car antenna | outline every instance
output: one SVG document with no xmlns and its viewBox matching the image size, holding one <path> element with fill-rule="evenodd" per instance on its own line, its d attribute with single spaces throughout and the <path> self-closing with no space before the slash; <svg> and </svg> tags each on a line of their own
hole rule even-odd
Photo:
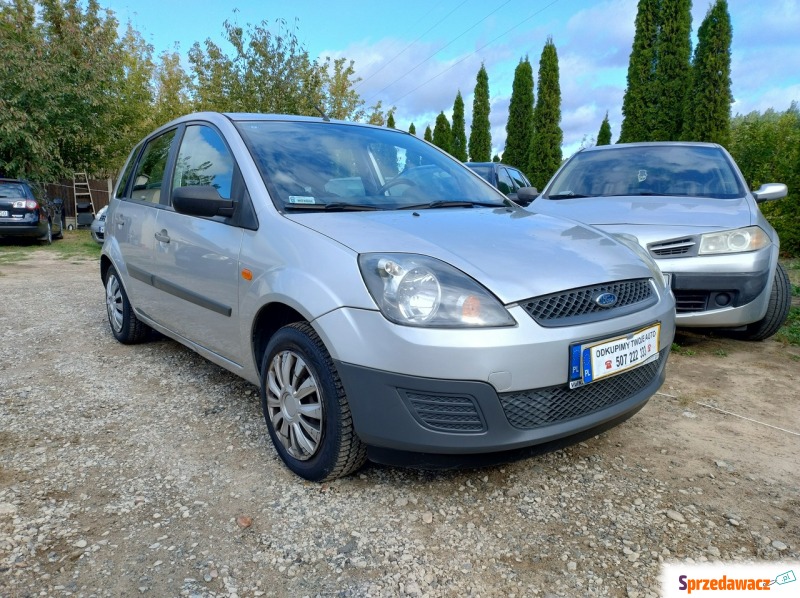
<svg viewBox="0 0 800 598">
<path fill-rule="evenodd" d="M 317 106 L 315 106 L 316 109 L 320 114 L 325 122 L 330 122 L 330 118 L 328 116 L 322 109 L 318 104 Z"/>
</svg>

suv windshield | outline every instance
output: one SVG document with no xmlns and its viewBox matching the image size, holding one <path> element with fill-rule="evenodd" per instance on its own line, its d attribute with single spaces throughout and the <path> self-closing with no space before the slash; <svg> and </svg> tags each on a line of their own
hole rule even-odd
<svg viewBox="0 0 800 598">
<path fill-rule="evenodd" d="M 270 193 L 279 209 L 396 209 L 412 207 L 469 207 L 473 205 L 504 206 L 505 198 L 483 184 L 462 165 L 414 136 L 393 130 L 324 122 L 243 121 L 236 124 L 251 152 Z"/>
<path fill-rule="evenodd" d="M 543 197 L 550 199 L 564 199 L 582 197 L 636 196 L 682 196 L 727 199 L 742 197 L 745 192 L 730 162 L 718 147 L 695 147 L 680 145 L 661 145 L 657 146 L 617 146 L 608 149 L 581 152 L 573 156 L 552 182 Z"/>
</svg>

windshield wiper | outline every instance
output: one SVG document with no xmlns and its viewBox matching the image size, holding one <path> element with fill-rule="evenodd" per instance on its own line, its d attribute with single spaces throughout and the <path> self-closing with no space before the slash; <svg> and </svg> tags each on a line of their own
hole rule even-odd
<svg viewBox="0 0 800 598">
<path fill-rule="evenodd" d="M 502 207 L 506 204 L 499 203 L 481 202 L 476 202 L 461 200 L 437 200 L 432 202 L 399 207 L 398 210 L 419 209 L 429 209 L 442 208 L 461 207 L 472 208 L 477 206 L 482 207 Z"/>
<path fill-rule="evenodd" d="M 546 199 L 558 200 L 562 199 L 583 198 L 591 197 L 593 196 L 571 193 L 554 194 L 547 196 Z"/>
<path fill-rule="evenodd" d="M 301 210 L 336 211 L 377 211 L 385 209 L 374 205 L 340 202 L 326 203 L 328 204 L 318 203 L 308 204 L 292 203 L 283 205 L 285 210 Z"/>
</svg>

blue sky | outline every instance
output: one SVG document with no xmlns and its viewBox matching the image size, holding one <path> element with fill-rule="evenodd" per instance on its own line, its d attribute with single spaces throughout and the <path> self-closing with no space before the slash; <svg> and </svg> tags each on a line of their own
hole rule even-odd
<svg viewBox="0 0 800 598">
<path fill-rule="evenodd" d="M 297 35 L 312 56 L 346 57 L 355 61 L 356 72 L 363 80 L 356 88 L 370 106 L 381 99 L 384 107 L 396 106 L 397 126 L 406 129 L 413 121 L 420 135 L 442 109 L 450 117 L 455 96 L 460 89 L 466 103 L 468 135 L 475 77 L 483 61 L 489 74 L 493 151 L 501 152 L 505 143 L 505 128 L 514 70 L 521 56 L 529 56 L 536 76 L 540 54 L 548 36 L 552 36 L 559 55 L 565 158 L 577 149 L 583 139 L 595 137 L 607 110 L 612 128 L 612 141 L 618 138 L 627 67 L 633 37 L 637 0 L 408 0 L 398 3 L 355 1 L 322 2 L 310 0 L 293 0 L 282 3 L 244 0 L 233 3 L 205 3 L 201 8 L 195 0 L 101 0 L 101 4 L 114 11 L 123 26 L 129 19 L 158 52 L 173 49 L 177 43 L 184 58 L 192 43 L 210 38 L 220 44 L 224 20 L 231 19 L 241 25 L 284 20 L 297 28 Z M 727 0 L 734 30 L 732 50 L 733 114 L 768 109 L 785 110 L 793 100 L 800 101 L 800 0 Z M 698 28 L 712 1 L 693 1 L 693 32 Z"/>
</svg>

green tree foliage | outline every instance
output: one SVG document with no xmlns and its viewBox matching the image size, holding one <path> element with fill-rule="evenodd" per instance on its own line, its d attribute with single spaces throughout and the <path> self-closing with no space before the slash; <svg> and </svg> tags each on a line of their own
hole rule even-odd
<svg viewBox="0 0 800 598">
<path fill-rule="evenodd" d="M 653 91 L 659 23 L 659 0 L 639 0 L 635 25 L 635 31 L 632 50 L 629 61 L 627 77 L 627 86 L 623 99 L 622 111 L 623 117 L 619 143 L 651 140 L 653 113 L 655 102 Z"/>
<path fill-rule="evenodd" d="M 409 127 L 408 132 L 413 135 L 416 135 L 416 129 L 414 123 L 412 122 Z"/>
<path fill-rule="evenodd" d="M 355 83 L 353 63 L 342 59 L 333 60 L 328 58 L 321 64 L 311 58 L 294 33 L 283 20 L 277 20 L 278 32 L 271 31 L 266 21 L 243 28 L 228 21 L 224 22 L 224 38 L 233 48 L 232 56 L 227 55 L 218 44 L 207 38 L 203 45 L 195 43 L 189 52 L 193 99 L 198 109 L 205 110 L 263 112 L 309 115 L 318 115 L 318 107 L 332 118 L 359 120 L 367 115 L 363 102 L 353 87 Z M 368 121 L 374 124 L 385 125 L 385 116 L 377 104 L 370 109 Z"/>
<path fill-rule="evenodd" d="M 608 117 L 608 112 L 606 112 L 604 119 L 602 122 L 598 133 L 596 145 L 600 146 L 603 145 L 609 145 L 611 142 L 611 129 Z"/>
<path fill-rule="evenodd" d="M 156 126 L 166 123 L 177 117 L 192 111 L 193 107 L 190 92 L 191 83 L 188 75 L 184 70 L 181 64 L 181 56 L 177 51 L 169 52 L 164 51 L 160 56 L 155 70 L 154 85 L 155 102 L 153 108 L 153 121 Z"/>
<path fill-rule="evenodd" d="M 432 132 L 430 126 L 426 126 L 426 129 L 424 133 L 424 140 L 432 143 L 433 141 L 433 137 Z"/>
<path fill-rule="evenodd" d="M 465 115 L 465 107 L 462 96 L 459 90 L 454 101 L 450 153 L 458 160 L 463 161 L 467 161 L 467 145 Z"/>
<path fill-rule="evenodd" d="M 730 108 L 733 100 L 730 75 L 731 59 L 732 28 L 726 0 L 717 0 L 709 9 L 698 31 L 698 44 L 695 50 L 691 73 L 691 87 L 686 99 L 686 112 L 683 133 L 684 140 L 715 142 L 727 147 L 730 139 Z"/>
<path fill-rule="evenodd" d="M 736 161 L 751 189 L 756 189 L 765 183 L 778 182 L 787 184 L 790 195 L 777 201 L 760 204 L 761 210 L 780 235 L 782 253 L 800 257 L 800 109 L 795 101 L 788 110 L 780 113 L 770 109 L 763 113 L 755 112 L 745 115 L 738 115 L 732 119 L 729 150 Z"/>
<path fill-rule="evenodd" d="M 534 129 L 529 154 L 528 169 L 529 177 L 533 186 L 541 190 L 562 163 L 561 145 L 563 140 L 563 132 L 560 126 L 561 114 L 561 97 L 557 51 L 552 38 L 548 38 L 541 54 L 538 77 L 538 95 L 534 112 Z"/>
<path fill-rule="evenodd" d="M 0 3 L 0 77 L 3 86 L 0 101 L 0 169 L 9 175 L 41 179 L 53 178 L 78 169 L 102 172 L 117 167 L 118 128 L 120 119 L 120 101 L 127 98 L 136 103 L 136 93 L 122 86 L 127 72 L 117 35 L 117 20 L 94 0 L 80 3 L 76 0 L 16 0 Z"/>
<path fill-rule="evenodd" d="M 483 162 L 491 161 L 491 130 L 489 117 L 490 113 L 489 82 L 487 73 L 483 64 L 476 77 L 476 85 L 474 90 L 473 115 L 469 140 L 469 157 L 472 161 Z"/>
<path fill-rule="evenodd" d="M 498 163 L 501 162 L 501 159 L 499 155 L 497 154 L 495 154 L 492 159 L 492 162 Z"/>
<path fill-rule="evenodd" d="M 653 140 L 660 141 L 677 140 L 681 139 L 687 94 L 691 81 L 690 61 L 691 57 L 691 0 L 661 0 L 658 41 L 656 48 L 656 62 L 653 92 L 657 101 L 653 117 Z"/>
<path fill-rule="evenodd" d="M 394 111 L 390 110 L 388 113 L 386 124 L 387 128 L 389 128 L 396 129 L 394 115 Z"/>
<path fill-rule="evenodd" d="M 503 160 L 508 164 L 524 170 L 528 168 L 528 159 L 533 131 L 534 99 L 534 84 L 532 67 L 527 56 L 516 65 L 509 108 L 509 116 L 506 127 L 507 137 L 506 144 L 503 154 Z"/>
<path fill-rule="evenodd" d="M 452 135 L 451 126 L 447 118 L 443 112 L 440 112 L 436 119 L 432 140 L 435 145 L 445 151 L 450 153 L 452 146 Z"/>
</svg>

